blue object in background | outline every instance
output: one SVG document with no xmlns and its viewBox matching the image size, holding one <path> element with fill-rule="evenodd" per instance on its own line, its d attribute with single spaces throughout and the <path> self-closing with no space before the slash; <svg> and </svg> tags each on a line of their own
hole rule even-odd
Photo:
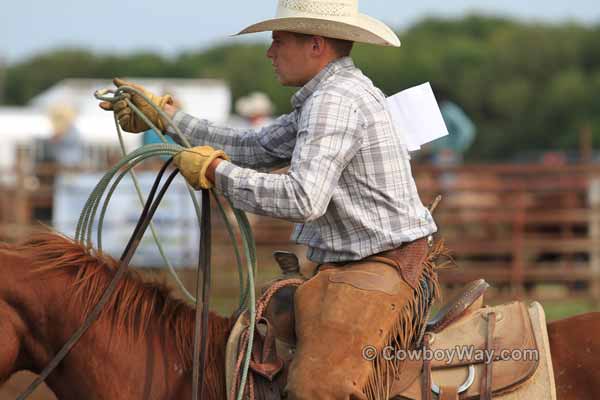
<svg viewBox="0 0 600 400">
<path fill-rule="evenodd" d="M 149 129 L 143 133 L 143 145 L 158 144 L 162 144 L 163 142 L 158 135 L 153 129 Z M 166 140 L 170 144 L 176 144 L 176 142 L 170 137 L 165 135 Z M 167 160 L 171 157 L 168 156 L 160 156 L 162 159 Z"/>
<path fill-rule="evenodd" d="M 455 153 L 461 155 L 469 148 L 475 139 L 476 129 L 474 124 L 459 106 L 452 102 L 443 100 L 440 104 L 440 109 L 445 123 L 448 129 L 449 135 L 431 143 L 430 148 L 432 152 L 440 152 L 446 149 L 452 150 Z"/>
</svg>

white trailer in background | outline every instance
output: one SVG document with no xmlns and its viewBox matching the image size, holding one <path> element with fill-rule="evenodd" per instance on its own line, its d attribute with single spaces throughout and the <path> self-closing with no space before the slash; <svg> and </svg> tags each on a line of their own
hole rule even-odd
<svg viewBox="0 0 600 400">
<path fill-rule="evenodd" d="M 3 140 L 0 149 L 0 169 L 10 168 L 14 166 L 14 158 L 17 145 L 33 145 L 36 139 L 49 138 L 52 134 L 52 127 L 47 113 L 55 105 L 66 105 L 75 110 L 77 114 L 75 125 L 85 145 L 91 148 L 95 145 L 108 146 L 119 146 L 112 113 L 99 109 L 97 100 L 92 95 L 98 89 L 115 87 L 110 80 L 76 79 L 68 79 L 58 83 L 32 99 L 26 107 L 0 107 L 0 136 Z M 181 108 L 197 117 L 206 118 L 217 123 L 224 123 L 230 118 L 231 102 L 231 92 L 226 83 L 219 80 L 193 79 L 152 79 L 130 78 L 135 82 L 143 85 L 153 92 L 162 94 L 167 93 L 172 94 L 178 101 Z M 125 134 L 124 138 L 129 150 L 142 144 L 142 135 Z"/>
<path fill-rule="evenodd" d="M 55 105 L 67 105 L 78 113 L 74 123 L 84 143 L 86 154 L 83 167 L 93 167 L 94 151 L 112 146 L 118 149 L 119 144 L 112 113 L 101 110 L 92 94 L 98 89 L 114 87 L 110 80 L 69 79 L 59 83 L 36 97 L 25 107 L 0 107 L 0 136 L 3 140 L 0 146 L 0 170 L 7 171 L 14 167 L 17 146 L 28 147 L 31 154 L 36 154 L 36 144 L 52 136 L 52 128 L 47 111 Z M 198 229 L 192 204 L 184 181 L 179 177 L 171 187 L 156 215 L 155 224 L 170 260 L 177 268 L 193 265 L 197 257 Z M 158 94 L 170 93 L 177 99 L 181 108 L 197 117 L 209 119 L 217 123 L 226 123 L 230 117 L 231 95 L 228 86 L 222 81 L 206 80 L 144 79 L 130 78 Z M 102 171 L 94 173 L 60 173 L 53 178 L 52 192 L 52 225 L 59 231 L 73 238 L 79 215 L 89 194 L 102 175 Z M 138 218 L 141 208 L 130 179 L 126 177 L 113 197 L 103 228 L 104 251 L 118 258 Z M 148 267 L 163 267 L 164 263 L 150 235 L 146 233 L 134 260 L 134 265 Z M 153 172 L 140 172 L 138 176 L 144 193 L 148 193 L 154 178 Z M 142 135 L 123 134 L 129 152 L 142 144 Z M 0 183 L 11 185 L 14 181 L 14 174 L 1 174 Z"/>
</svg>

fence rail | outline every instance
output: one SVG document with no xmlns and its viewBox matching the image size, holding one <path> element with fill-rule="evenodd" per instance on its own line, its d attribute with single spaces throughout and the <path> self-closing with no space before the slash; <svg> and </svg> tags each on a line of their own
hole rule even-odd
<svg viewBox="0 0 600 400">
<path fill-rule="evenodd" d="M 600 194 L 600 167 L 596 165 L 558 166 L 528 165 L 472 165 L 442 170 L 426 166 L 415 168 L 415 174 L 422 197 L 425 201 L 440 192 L 445 196 L 435 216 L 441 232 L 456 257 L 459 269 L 442 273 L 443 282 L 460 284 L 479 277 L 483 277 L 501 287 L 506 286 L 511 297 L 521 297 L 542 286 L 550 284 L 560 285 L 571 296 L 580 296 L 599 302 L 600 284 Z"/>
<path fill-rule="evenodd" d="M 482 276 L 511 297 L 525 296 L 533 290 L 552 285 L 561 287 L 560 293 L 586 298 L 600 304 L 600 165 L 556 166 L 532 165 L 468 165 L 452 168 L 441 169 L 419 164 L 413 171 L 423 202 L 429 203 L 440 193 L 443 199 L 434 216 L 440 229 L 440 233 L 453 253 L 459 268 L 441 272 L 442 283 L 458 286 Z M 53 198 L 52 185 L 54 176 L 59 171 L 54 165 L 26 165 L 4 173 L 0 186 L 0 240 L 12 241 L 27 237 L 39 224 L 35 221 L 50 222 Z M 265 254 L 276 247 L 295 248 L 288 243 L 293 224 L 268 218 L 251 216 L 258 245 Z M 216 223 L 216 237 L 226 239 L 223 225 Z"/>
</svg>

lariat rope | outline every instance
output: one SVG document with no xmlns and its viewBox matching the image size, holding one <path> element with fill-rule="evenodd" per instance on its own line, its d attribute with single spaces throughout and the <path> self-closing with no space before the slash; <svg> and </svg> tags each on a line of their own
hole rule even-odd
<svg viewBox="0 0 600 400">
<path fill-rule="evenodd" d="M 166 256 L 151 219 L 172 180 L 177 174 L 177 169 L 171 174 L 155 201 L 153 201 L 160 179 L 172 159 L 163 166 L 147 200 L 145 200 L 133 168 L 148 158 L 164 155 L 173 156 L 191 145 L 167 114 L 138 90 L 132 87 L 123 86 L 115 90 L 101 90 L 94 93 L 97 99 L 113 103 L 124 99 L 128 105 L 159 137 L 164 144 L 149 145 L 143 146 L 128 154 L 125 147 L 120 127 L 116 115 L 114 116 L 121 149 L 124 157 L 104 175 L 93 190 L 85 204 L 77 224 L 75 238 L 79 242 L 90 249 L 93 245 L 93 224 L 102 199 L 104 203 L 98 220 L 97 247 L 102 251 L 102 228 L 105 215 L 112 196 L 121 180 L 129 173 L 132 178 L 140 201 L 144 209 L 136 227 L 121 259 L 121 265 L 98 303 L 87 317 L 84 323 L 59 351 L 44 370 L 16 400 L 24 400 L 37 388 L 68 353 L 78 340 L 98 317 L 103 306 L 113 293 L 117 283 L 127 270 L 127 266 L 148 224 L 161 255 L 174 279 L 187 298 L 196 304 L 197 315 L 201 304 L 186 289 Z M 254 278 L 257 268 L 256 247 L 249 222 L 244 212 L 237 209 L 227 200 L 234 214 L 241 235 L 246 263 L 248 277 L 245 285 L 241 258 L 234 232 L 220 201 L 213 189 L 212 193 L 233 244 L 240 278 L 240 301 L 236 316 L 247 306 L 250 319 L 250 327 L 254 328 L 256 320 Z M 202 280 L 203 288 L 200 292 L 200 271 L 198 271 L 197 296 L 202 291 L 202 316 L 196 315 L 195 331 L 197 340 L 200 325 L 205 331 L 208 323 L 208 301 L 210 282 L 209 193 L 204 189 L 202 197 L 202 211 L 192 188 L 187 185 L 201 229 L 201 239 L 206 250 L 200 254 L 200 264 L 204 266 Z M 131 102 L 130 97 L 132 93 L 140 96 L 157 111 L 160 116 L 171 126 L 184 146 L 169 144 L 160 130 Z M 202 389 L 198 390 L 198 385 L 204 383 L 203 374 L 199 369 L 199 361 L 204 362 L 206 357 L 206 337 L 202 334 L 201 343 L 194 341 L 194 364 L 192 388 L 193 400 L 202 395 Z M 247 344 L 237 400 L 242 400 L 250 363 L 253 338 L 251 334 Z M 107 194 L 106 188 L 114 180 Z"/>
<path fill-rule="evenodd" d="M 165 184 L 159 193 L 155 202 L 154 199 L 160 181 L 171 159 L 162 168 L 150 192 L 148 200 L 144 206 L 144 208 L 132 235 L 125 248 L 119 262 L 119 266 L 115 274 L 99 300 L 92 310 L 86 317 L 83 323 L 68 340 L 65 344 L 53 358 L 34 381 L 28 386 L 26 390 L 17 397 L 17 400 L 25 400 L 41 384 L 68 354 L 78 341 L 87 331 L 100 315 L 102 310 L 116 289 L 120 279 L 124 276 L 127 271 L 129 263 L 135 252 L 151 219 L 159 205 L 170 183 L 179 171 L 175 170 L 168 178 Z"/>
<path fill-rule="evenodd" d="M 106 197 L 98 224 L 98 246 L 101 250 L 101 235 L 103 219 L 111 196 L 121 179 L 129 172 L 136 188 L 140 202 L 145 203 L 133 168 L 147 158 L 163 155 L 173 156 L 185 148 L 193 147 L 179 128 L 163 110 L 152 102 L 146 95 L 137 89 L 129 86 L 122 86 L 115 90 L 100 90 L 95 93 L 96 99 L 113 103 L 120 100 L 125 100 L 128 106 L 156 133 L 164 144 L 146 145 L 128 154 L 125 148 L 123 137 L 116 114 L 114 114 L 115 124 L 124 158 L 105 175 L 91 194 L 79 220 L 76 237 L 80 241 L 91 246 L 92 228 L 98 206 L 103 195 L 109 183 L 121 168 L 126 168 L 116 179 Z M 233 244 L 237 262 L 240 285 L 240 301 L 236 316 L 246 306 L 250 315 L 250 326 L 255 327 L 255 288 L 254 277 L 257 269 L 256 248 L 250 225 L 244 212 L 235 208 L 227 198 L 227 200 L 233 212 L 240 231 L 247 265 L 248 284 L 245 285 L 242 263 L 234 232 L 221 203 L 214 190 L 212 190 L 213 197 L 218 205 L 218 209 Z M 184 146 L 169 144 L 163 133 L 139 109 L 130 99 L 131 94 L 139 95 L 156 110 L 159 115 L 175 132 L 179 140 Z M 190 300 L 197 301 L 184 287 L 172 265 L 168 260 L 154 227 L 151 223 L 150 228 L 160 253 L 176 282 Z M 237 400 L 242 400 L 245 385 L 250 364 L 253 341 L 252 336 L 248 342 L 244 359 L 244 366 Z M 187 186 L 199 222 L 202 214 L 193 189 L 188 184 Z M 193 395 L 197 396 L 197 391 L 193 389 Z M 194 371 L 193 375 L 198 377 L 198 372 Z M 194 386 L 199 382 L 193 382 Z"/>
</svg>

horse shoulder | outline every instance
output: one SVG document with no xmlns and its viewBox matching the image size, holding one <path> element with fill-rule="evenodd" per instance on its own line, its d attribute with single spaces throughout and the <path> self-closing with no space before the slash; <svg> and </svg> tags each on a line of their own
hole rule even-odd
<svg viewBox="0 0 600 400">
<path fill-rule="evenodd" d="M 21 337 L 18 332 L 18 323 L 20 319 L 14 310 L 4 301 L 0 299 L 0 383 L 6 381 L 17 369 L 17 360 L 20 352 L 21 344 Z"/>
</svg>

